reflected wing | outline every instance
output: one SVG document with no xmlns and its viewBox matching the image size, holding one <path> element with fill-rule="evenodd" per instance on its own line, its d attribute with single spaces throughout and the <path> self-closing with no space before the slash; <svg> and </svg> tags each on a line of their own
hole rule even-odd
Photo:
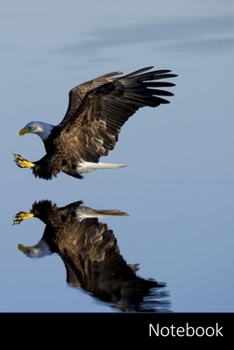
<svg viewBox="0 0 234 350">
<path fill-rule="evenodd" d="M 106 302 L 110 302 L 123 311 L 128 310 L 142 311 L 140 310 L 154 311 L 155 308 L 162 306 L 156 299 L 158 295 L 150 289 L 164 287 L 164 285 L 160 284 L 153 280 L 147 280 L 136 275 L 137 264 L 130 266 L 121 255 L 114 232 L 108 228 L 107 224 L 99 222 L 97 218 L 87 218 L 80 221 L 77 211 L 83 201 L 78 201 L 70 204 L 64 207 L 60 207 L 46 200 L 45 201 L 35 202 L 29 214 L 42 220 L 46 225 L 41 241 L 36 245 L 32 247 L 25 247 L 21 245 L 20 249 L 29 256 L 34 257 L 43 256 L 49 253 L 57 253 L 63 261 L 67 272 L 67 282 L 72 286 L 78 288 L 82 288 L 97 298 Z M 42 248 L 42 243 L 47 246 L 46 251 L 42 251 L 38 255 L 38 249 Z M 28 218 L 23 211 L 22 220 Z M 161 297 L 166 296 L 161 291 Z"/>
</svg>

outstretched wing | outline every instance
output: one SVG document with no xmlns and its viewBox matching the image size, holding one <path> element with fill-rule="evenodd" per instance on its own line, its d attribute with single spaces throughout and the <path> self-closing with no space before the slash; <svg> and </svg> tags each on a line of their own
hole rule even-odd
<svg viewBox="0 0 234 350">
<path fill-rule="evenodd" d="M 83 83 L 73 88 L 69 93 L 69 102 L 67 111 L 64 118 L 63 119 L 59 125 L 65 125 L 75 115 L 78 117 L 77 112 L 82 101 L 87 93 L 105 84 L 114 80 L 113 77 L 115 77 L 123 73 L 118 71 L 119 72 L 114 72 L 106 74 L 89 81 Z"/>
<path fill-rule="evenodd" d="M 112 150 L 118 140 L 118 136 L 124 123 L 140 108 L 145 106 L 156 107 L 161 104 L 169 103 L 170 102 L 160 96 L 172 96 L 172 93 L 159 88 L 163 87 L 173 87 L 175 84 L 168 82 L 160 82 L 157 80 L 176 77 L 176 75 L 170 73 L 170 70 L 162 70 L 145 72 L 154 67 L 147 67 L 121 77 L 115 77 L 121 72 L 116 72 L 105 75 L 86 83 L 80 85 L 71 90 L 69 104 L 67 112 L 63 120 L 58 126 L 60 130 L 60 135 L 66 145 L 68 145 L 73 154 L 77 154 L 85 161 L 97 162 L 101 156 L 106 156 L 110 150 Z"/>
</svg>

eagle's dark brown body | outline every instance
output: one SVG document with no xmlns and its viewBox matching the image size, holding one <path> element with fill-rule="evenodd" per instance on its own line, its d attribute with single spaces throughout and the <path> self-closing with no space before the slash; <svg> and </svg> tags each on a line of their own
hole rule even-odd
<svg viewBox="0 0 234 350">
<path fill-rule="evenodd" d="M 162 79 L 172 78 L 177 77 L 168 70 L 148 71 L 153 67 L 147 67 L 124 76 L 118 76 L 122 72 L 113 72 L 82 84 L 72 89 L 69 94 L 69 105 L 65 116 L 61 123 L 54 127 L 50 126 L 47 137 L 43 139 L 47 153 L 41 160 L 31 163 L 34 176 L 46 179 L 50 179 L 61 171 L 78 178 L 82 178 L 82 173 L 88 172 L 96 169 L 95 164 L 99 163 L 99 158 L 107 155 L 109 151 L 115 147 L 121 128 L 124 124 L 138 109 L 146 106 L 153 107 L 170 102 L 163 97 L 173 96 L 173 93 L 160 89 L 174 86 L 173 83 L 162 81 Z M 41 137 L 41 133 L 34 131 L 31 124 L 30 127 L 24 128 L 23 134 L 29 132 L 36 133 Z M 16 163 L 21 167 L 21 163 L 16 158 Z M 46 122 L 42 125 L 46 129 Z M 103 166 L 103 168 L 108 168 L 108 166 Z M 149 128 L 146 126 L 145 131 Z"/>
</svg>

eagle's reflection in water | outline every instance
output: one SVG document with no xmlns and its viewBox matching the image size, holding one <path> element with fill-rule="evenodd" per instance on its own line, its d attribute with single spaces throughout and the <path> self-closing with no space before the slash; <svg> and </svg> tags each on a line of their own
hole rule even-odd
<svg viewBox="0 0 234 350">
<path fill-rule="evenodd" d="M 54 253 L 58 253 L 64 263 L 67 274 L 67 283 L 76 288 L 82 288 L 93 296 L 106 303 L 123 311 L 167 312 L 171 302 L 163 299 L 168 295 L 164 290 L 165 284 L 142 278 L 136 275 L 138 268 L 138 264 L 132 265 L 127 264 L 120 253 L 116 238 L 112 230 L 108 228 L 107 224 L 101 222 L 97 219 L 113 216 L 129 216 L 125 213 L 117 210 L 96 210 L 83 206 L 83 201 L 78 201 L 63 207 L 59 207 L 48 200 L 42 200 L 33 204 L 30 212 L 20 212 L 15 216 L 14 224 L 18 224 L 23 220 L 35 217 L 44 222 L 46 226 L 42 237 L 38 244 L 30 247 L 19 244 L 18 248 L 28 256 L 32 258 L 36 257 L 40 257 Z"/>
</svg>

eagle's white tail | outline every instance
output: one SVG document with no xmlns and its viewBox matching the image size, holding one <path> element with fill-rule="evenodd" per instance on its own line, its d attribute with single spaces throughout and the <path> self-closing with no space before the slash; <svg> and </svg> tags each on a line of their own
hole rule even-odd
<svg viewBox="0 0 234 350">
<path fill-rule="evenodd" d="M 86 162 L 84 161 L 77 166 L 77 170 L 79 174 L 92 172 L 93 171 L 97 169 L 111 169 L 120 168 L 128 166 L 128 164 L 122 164 L 104 163 L 100 163 Z"/>
<path fill-rule="evenodd" d="M 83 206 L 79 206 L 76 210 L 76 214 L 79 219 L 88 218 L 95 218 L 93 217 L 101 218 L 115 216 L 130 216 L 125 212 L 123 212 L 119 210 L 108 210 L 102 209 L 96 210 L 89 207 Z"/>
</svg>

